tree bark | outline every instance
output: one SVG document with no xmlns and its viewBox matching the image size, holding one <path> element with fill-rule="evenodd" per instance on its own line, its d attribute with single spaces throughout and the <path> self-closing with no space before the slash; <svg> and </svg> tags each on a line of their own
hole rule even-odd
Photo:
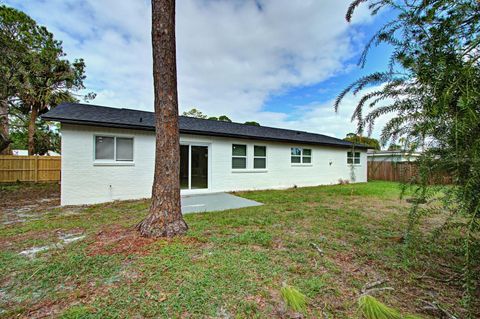
<svg viewBox="0 0 480 319">
<path fill-rule="evenodd" d="M 36 107 L 32 107 L 31 113 L 30 114 L 30 118 L 28 128 L 28 155 L 35 155 L 35 140 L 34 140 L 36 128 L 36 120 L 38 116 L 38 110 Z"/>
<path fill-rule="evenodd" d="M 0 155 L 9 155 L 11 154 L 11 150 L 10 146 L 11 142 L 9 132 L 8 106 L 8 102 L 6 99 L 2 99 L 1 101 L 0 99 Z"/>
<path fill-rule="evenodd" d="M 181 212 L 180 193 L 180 154 L 178 116 L 177 78 L 176 63 L 175 22 L 175 0 L 152 0 L 152 37 L 153 59 L 154 94 L 156 134 L 156 146 L 154 180 L 152 190 L 152 200 L 149 215 L 136 226 L 142 235 L 149 237 L 170 237 L 185 233 L 188 227 L 184 220 Z"/>
</svg>

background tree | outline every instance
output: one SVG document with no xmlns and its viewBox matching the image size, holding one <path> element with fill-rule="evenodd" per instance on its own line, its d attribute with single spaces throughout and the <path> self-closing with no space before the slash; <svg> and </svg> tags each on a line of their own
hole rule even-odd
<svg viewBox="0 0 480 319">
<path fill-rule="evenodd" d="M 351 142 L 356 144 L 360 144 L 367 145 L 371 148 L 376 150 L 380 150 L 380 143 L 377 139 L 369 137 L 362 136 L 354 133 L 348 133 L 344 139 L 343 140 Z"/>
<path fill-rule="evenodd" d="M 58 123 L 45 121 L 41 119 L 37 119 L 34 137 L 35 144 L 34 153 L 40 155 L 46 155 L 50 151 L 61 153 L 61 145 L 60 128 Z M 11 121 L 10 130 L 11 145 L 12 149 L 18 149 L 22 150 L 28 148 L 28 133 L 29 117 L 27 115 L 21 114 L 14 114 Z"/>
<path fill-rule="evenodd" d="M 418 161 L 419 167 L 419 180 L 414 180 L 411 185 L 414 189 L 415 199 L 409 215 L 409 226 L 405 238 L 405 244 L 413 249 L 412 243 L 421 235 L 417 228 L 418 222 L 423 214 L 430 214 L 437 209 L 442 211 L 449 210 L 452 215 L 443 229 L 456 228 L 462 236 L 463 243 L 460 247 L 464 257 L 463 283 L 465 288 L 464 304 L 469 312 L 464 317 L 473 318 L 480 272 L 480 243 L 479 239 L 480 225 L 480 89 L 480 3 L 475 0 L 424 0 L 420 1 L 400 0 L 355 0 L 351 4 L 345 17 L 349 22 L 356 8 L 365 3 L 373 16 L 384 10 L 388 10 L 393 18 L 389 21 L 374 35 L 361 56 L 360 64 L 364 65 L 370 47 L 382 43 L 390 44 L 394 49 L 386 70 L 365 76 L 350 85 L 339 95 L 335 104 L 336 110 L 348 92 L 359 93 L 367 86 L 382 84 L 378 90 L 363 95 L 352 116 L 358 121 L 358 132 L 371 131 L 375 121 L 383 114 L 391 113 L 395 115 L 382 129 L 382 143 L 395 142 L 400 135 L 424 150 Z M 446 187 L 432 186 L 430 182 L 446 172 L 453 177 L 453 185 Z M 419 205 L 426 202 L 435 202 L 439 204 L 426 207 Z"/>
<path fill-rule="evenodd" d="M 180 153 L 178 115 L 177 74 L 176 63 L 175 24 L 175 0 L 152 0 L 152 34 L 153 64 L 156 143 L 154 181 L 152 189 L 152 201 L 149 214 L 137 227 L 143 236 L 153 237 L 172 236 L 185 233 L 188 227 L 184 220 L 181 212 L 180 193 Z"/>
<path fill-rule="evenodd" d="M 204 113 L 200 111 L 195 108 L 192 108 L 191 110 L 183 112 L 182 115 L 184 116 L 198 118 L 202 119 L 206 119 L 208 117 Z"/>
<path fill-rule="evenodd" d="M 228 122 L 232 122 L 232 120 L 228 117 L 226 115 L 222 115 L 218 117 L 218 120 L 221 121 Z"/>
<path fill-rule="evenodd" d="M 29 155 L 35 154 L 35 137 L 36 125 L 38 117 L 52 108 L 63 102 L 72 101 L 76 100 L 73 92 L 86 88 L 82 85 L 85 78 L 85 64 L 83 59 L 76 60 L 72 63 L 62 58 L 64 55 L 61 43 L 53 39 L 52 33 L 46 33 L 47 39 L 44 46 L 40 52 L 34 52 L 30 54 L 25 64 L 29 71 L 20 78 L 24 84 L 18 93 L 19 101 L 18 106 L 23 113 L 29 115 L 28 138 L 28 149 Z"/>
<path fill-rule="evenodd" d="M 76 60 L 72 63 L 65 59 L 65 55 L 60 41 L 55 40 L 53 35 L 44 27 L 36 25 L 35 21 L 22 12 L 5 6 L 0 6 L 0 71 L 0 121 L 3 140 L 9 140 L 9 117 L 12 113 L 17 115 L 22 114 L 28 117 L 29 122 L 28 129 L 28 147 L 29 155 L 35 154 L 35 141 L 41 141 L 36 135 L 38 120 L 38 116 L 62 102 L 78 101 L 75 92 L 84 88 L 83 82 L 85 78 L 85 64 L 82 59 Z M 94 94 L 87 94 L 88 99 L 94 98 Z M 40 131 L 44 131 L 48 126 L 43 125 Z M 55 133 L 42 136 L 55 136 Z"/>
<path fill-rule="evenodd" d="M 18 75 L 26 71 L 23 64 L 26 56 L 28 53 L 38 47 L 42 39 L 40 28 L 36 25 L 35 21 L 22 12 L 4 5 L 0 5 L 0 154 L 10 154 L 11 152 L 9 145 L 11 141 L 9 137 L 9 112 L 11 100 L 17 93 L 21 84 L 19 81 Z"/>
<path fill-rule="evenodd" d="M 395 143 L 391 143 L 388 147 L 388 151 L 398 151 L 402 150 L 402 149 L 401 145 Z"/>
<path fill-rule="evenodd" d="M 217 117 L 215 116 L 211 116 L 207 118 L 210 120 L 221 121 L 228 122 L 232 122 L 232 121 L 229 117 L 225 115 L 222 115 Z"/>
<path fill-rule="evenodd" d="M 232 121 L 229 117 L 225 115 L 218 116 L 209 116 L 207 115 L 195 108 L 192 108 L 191 110 L 183 112 L 182 115 L 184 116 L 211 120 L 228 122 L 232 122 Z M 261 125 L 257 122 L 253 121 L 248 121 L 243 124 L 259 126 Z"/>
</svg>

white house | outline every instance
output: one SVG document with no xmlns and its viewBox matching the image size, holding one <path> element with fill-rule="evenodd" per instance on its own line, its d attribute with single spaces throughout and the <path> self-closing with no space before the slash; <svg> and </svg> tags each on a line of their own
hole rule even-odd
<svg viewBox="0 0 480 319">
<path fill-rule="evenodd" d="M 340 179 L 355 182 L 367 182 L 367 164 L 366 147 L 323 135 L 298 131 L 193 118 L 180 116 L 180 179 L 182 195 L 197 193 L 286 188 L 297 186 L 309 186 L 338 183 Z M 154 169 L 155 138 L 154 113 L 135 110 L 114 108 L 84 104 L 63 104 L 43 115 L 44 119 L 61 122 L 62 147 L 61 205 L 91 204 L 116 200 L 150 198 Z"/>
</svg>

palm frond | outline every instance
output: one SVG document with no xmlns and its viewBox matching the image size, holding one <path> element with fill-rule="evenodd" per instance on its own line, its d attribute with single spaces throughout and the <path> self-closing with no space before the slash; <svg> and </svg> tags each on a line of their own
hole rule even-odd
<svg viewBox="0 0 480 319">
<path fill-rule="evenodd" d="M 351 92 L 355 94 L 359 92 L 364 88 L 369 85 L 374 85 L 386 82 L 394 76 L 394 74 L 386 72 L 375 72 L 368 75 L 362 77 L 357 80 L 349 85 L 339 94 L 335 100 L 334 104 L 334 108 L 335 112 L 339 112 L 338 111 L 339 106 L 347 94 Z"/>
<path fill-rule="evenodd" d="M 365 2 L 367 2 L 367 0 L 354 0 L 349 6 L 345 17 L 347 21 L 347 22 L 351 22 L 351 19 L 355 10 L 356 10 L 359 5 Z"/>
</svg>

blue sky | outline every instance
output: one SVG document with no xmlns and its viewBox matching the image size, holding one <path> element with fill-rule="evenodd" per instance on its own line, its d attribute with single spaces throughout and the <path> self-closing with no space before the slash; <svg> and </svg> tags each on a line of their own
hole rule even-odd
<svg viewBox="0 0 480 319">
<path fill-rule="evenodd" d="M 333 112 L 333 99 L 347 85 L 363 74 L 381 69 L 387 64 L 389 49 L 385 47 L 373 49 L 365 69 L 360 69 L 355 65 L 366 41 L 385 20 L 383 15 L 373 19 L 364 7 L 360 8 L 349 25 L 344 18 L 350 0 L 177 0 L 177 57 L 180 112 L 195 107 L 211 116 L 226 114 L 235 121 L 255 120 L 265 125 L 322 133 L 338 137 L 355 130 L 355 123 L 351 123 L 350 116 L 357 97 L 348 96 L 338 115 Z M 153 110 L 153 92 L 150 32 L 150 1 L 126 0 L 29 0 L 3 0 L 5 4 L 21 9 L 50 30 L 63 44 L 68 59 L 84 57 L 87 67 L 87 91 L 96 91 L 97 97 L 92 103 L 109 106 Z M 377 136 L 385 119 L 380 119 L 372 135 Z"/>
<path fill-rule="evenodd" d="M 358 65 L 360 55 L 366 40 L 377 31 L 383 24 L 387 16 L 383 13 L 380 17 L 367 24 L 355 27 L 359 33 L 365 36 L 365 40 L 361 42 L 359 49 L 354 56 L 344 62 L 345 70 L 337 72 L 323 81 L 311 85 L 291 87 L 284 91 L 272 94 L 265 102 L 264 107 L 266 111 L 291 113 L 292 119 L 297 116 L 296 112 L 290 111 L 299 105 L 305 105 L 331 103 L 332 100 L 336 98 L 341 91 L 356 79 L 373 72 L 384 70 L 388 62 L 390 54 L 392 51 L 391 47 L 384 44 L 377 47 L 373 46 L 369 52 L 367 61 L 363 68 Z"/>
</svg>

